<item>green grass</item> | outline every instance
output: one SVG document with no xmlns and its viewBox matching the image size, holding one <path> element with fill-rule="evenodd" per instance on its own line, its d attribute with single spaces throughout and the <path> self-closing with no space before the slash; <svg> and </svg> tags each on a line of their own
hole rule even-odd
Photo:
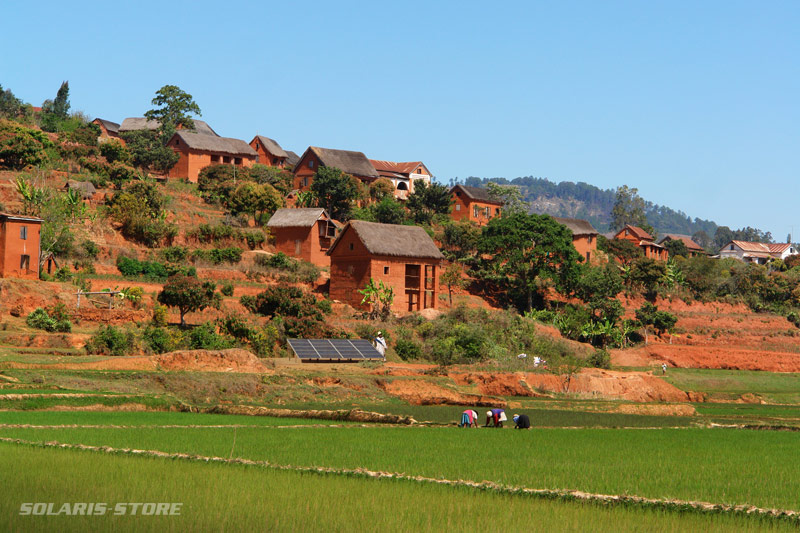
<svg viewBox="0 0 800 533">
<path fill-rule="evenodd" d="M 9 531 L 85 531 L 89 530 L 142 531 L 350 531 L 355 529 L 389 531 L 649 531 L 793 531 L 791 524 L 749 517 L 670 512 L 626 507 L 605 508 L 590 504 L 545 500 L 466 489 L 420 484 L 407 481 L 381 480 L 276 471 L 257 467 L 184 462 L 149 458 L 104 455 L 99 453 L 35 448 L 26 446 L 0 444 L 0 476 L 6 496 L 0 499 L 0 528 Z M 57 507 L 66 502 L 103 502 L 113 505 L 128 502 L 182 502 L 180 517 L 130 516 L 18 516 L 22 502 L 55 502 Z"/>
<path fill-rule="evenodd" d="M 284 418 L 238 415 L 204 414 L 176 412 L 120 412 L 74 411 L 38 411 L 32 412 L 10 411 L 0 411 L 0 424 L 59 425 L 86 425 L 131 426 L 190 425 L 239 425 L 262 426 L 311 425 L 349 424 L 346 422 L 312 419 Z"/>
<path fill-rule="evenodd" d="M 734 399 L 744 394 L 750 393 L 760 395 L 767 399 L 777 403 L 800 404 L 800 373 L 779 373 L 737 370 L 697 369 L 670 369 L 665 379 L 682 390 L 704 392 L 716 397 Z"/>
<path fill-rule="evenodd" d="M 672 498 L 764 506 L 800 510 L 800 461 L 791 460 L 800 445 L 800 433 L 696 429 L 665 429 L 659 430 L 545 429 L 526 431 L 483 429 L 370 427 L 269 430 L 260 428 L 178 429 L 141 428 L 131 429 L 0 429 L 0 436 L 36 441 L 58 440 L 64 442 L 139 448 L 227 457 L 236 438 L 233 456 L 296 465 L 385 470 L 452 479 L 488 480 L 534 488 L 573 489 L 612 494 L 626 493 L 655 498 Z"/>
<path fill-rule="evenodd" d="M 53 397 L 49 395 L 19 399 L 9 399 L 0 394 L 0 410 L 38 410 L 59 407 L 77 407 L 96 406 L 117 407 L 127 404 L 138 404 L 150 409 L 168 409 L 175 404 L 172 400 L 148 395 L 136 396 L 92 396 L 68 398 Z"/>
</svg>

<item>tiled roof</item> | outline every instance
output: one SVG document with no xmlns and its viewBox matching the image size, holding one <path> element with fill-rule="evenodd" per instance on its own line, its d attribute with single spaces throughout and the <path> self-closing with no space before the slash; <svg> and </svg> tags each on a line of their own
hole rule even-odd
<svg viewBox="0 0 800 533">
<path fill-rule="evenodd" d="M 409 174 L 414 172 L 422 163 L 421 161 L 409 162 L 395 162 L 383 160 L 375 160 L 369 159 L 370 163 L 374 166 L 374 168 L 380 172 L 383 171 L 404 174 Z"/>
<path fill-rule="evenodd" d="M 690 236 L 681 234 L 668 234 L 658 242 L 663 245 L 666 241 L 675 240 L 679 240 L 683 242 L 689 251 L 705 251 L 702 247 L 694 241 L 692 239 Z"/>
</svg>

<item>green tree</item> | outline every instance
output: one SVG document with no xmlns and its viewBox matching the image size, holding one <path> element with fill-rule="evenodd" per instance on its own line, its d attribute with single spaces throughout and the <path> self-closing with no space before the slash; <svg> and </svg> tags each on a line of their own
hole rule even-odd
<svg viewBox="0 0 800 533">
<path fill-rule="evenodd" d="M 621 264 L 628 264 L 635 260 L 644 256 L 642 249 L 632 242 L 624 239 L 608 239 L 600 234 L 597 239 L 597 248 L 605 252 L 610 256 L 616 258 Z"/>
<path fill-rule="evenodd" d="M 7 168 L 15 170 L 21 170 L 29 166 L 38 166 L 47 160 L 45 149 L 54 146 L 43 132 L 27 128 L 11 121 L 0 119 L 0 168 Z"/>
<path fill-rule="evenodd" d="M 541 301 L 546 287 L 545 282 L 552 282 L 558 290 L 564 291 L 575 281 L 579 256 L 572 244 L 572 234 L 566 227 L 558 223 L 551 216 L 519 213 L 513 213 L 509 216 L 492 218 L 484 228 L 479 243 L 479 251 L 491 255 L 491 260 L 484 261 L 478 276 L 492 284 L 518 302 L 525 301 L 524 308 L 529 311 L 533 308 L 535 294 Z"/>
<path fill-rule="evenodd" d="M 389 285 L 385 285 L 381 279 L 377 283 L 376 283 L 372 277 L 363 289 L 357 290 L 363 297 L 361 304 L 369 303 L 370 307 L 370 318 L 374 320 L 380 317 L 384 319 L 389 316 L 394 299 L 394 293 L 393 288 Z"/>
<path fill-rule="evenodd" d="M 236 187 L 228 198 L 226 204 L 233 214 L 245 213 L 252 216 L 257 224 L 265 214 L 272 214 L 282 206 L 282 198 L 275 188 L 267 183 L 263 184 L 259 184 L 249 181 L 241 183 Z"/>
<path fill-rule="evenodd" d="M 689 251 L 686 245 L 682 240 L 673 239 L 664 243 L 664 246 L 667 250 L 671 259 L 678 256 L 684 257 L 688 257 Z"/>
<path fill-rule="evenodd" d="M 194 129 L 194 122 L 190 116 L 191 114 L 202 116 L 201 111 L 197 103 L 193 100 L 192 96 L 174 85 L 165 85 L 156 92 L 156 96 L 152 99 L 151 103 L 156 107 L 146 112 L 145 117 L 149 120 L 153 120 L 157 122 L 162 126 L 171 126 L 174 130 L 181 126 L 188 129 Z"/>
<path fill-rule="evenodd" d="M 459 289 L 464 287 L 466 283 L 463 277 L 463 268 L 457 263 L 451 263 L 441 275 L 440 281 L 448 287 L 449 304 L 452 308 L 453 301 L 452 296 L 453 288 Z"/>
<path fill-rule="evenodd" d="M 215 292 L 216 287 L 214 283 L 209 281 L 202 281 L 195 277 L 177 274 L 168 278 L 162 290 L 157 297 L 159 303 L 172 307 L 178 308 L 180 315 L 180 325 L 186 327 L 185 314 L 189 312 L 201 311 L 207 307 L 217 305 L 219 298 Z"/>
<path fill-rule="evenodd" d="M 0 118 L 4 118 L 12 120 L 17 120 L 28 112 L 30 107 L 17 98 L 10 89 L 3 90 L 2 85 L 0 85 Z"/>
<path fill-rule="evenodd" d="M 617 268 L 610 263 L 602 267 L 582 266 L 582 271 L 575 288 L 575 295 L 587 304 L 595 322 L 606 321 L 614 325 L 622 314 L 623 310 L 621 304 L 616 298 L 623 289 L 622 281 Z"/>
<path fill-rule="evenodd" d="M 622 228 L 627 224 L 640 227 L 649 233 L 654 235 L 654 229 L 648 222 L 645 212 L 646 204 L 644 200 L 638 194 L 638 188 L 630 188 L 626 185 L 617 188 L 614 205 L 612 209 L 612 223 L 614 228 L 618 230 Z"/>
<path fill-rule="evenodd" d="M 530 204 L 524 201 L 520 187 L 513 185 L 503 185 L 493 182 L 488 182 L 487 187 L 490 197 L 497 201 L 502 202 L 503 206 L 502 211 L 502 215 L 509 215 L 517 212 L 528 213 L 530 209 Z"/>
<path fill-rule="evenodd" d="M 666 266 L 664 262 L 646 258 L 642 258 L 632 263 L 629 278 L 631 285 L 641 288 L 641 289 L 646 300 L 653 302 L 655 301 L 658 293 L 658 285 L 662 281 L 666 274 Z"/>
<path fill-rule="evenodd" d="M 55 100 L 47 100 L 42 104 L 41 123 L 42 130 L 50 132 L 56 132 L 61 131 L 63 124 L 69 117 L 70 102 L 69 101 L 69 86 L 67 81 L 63 81 L 57 93 Z"/>
<path fill-rule="evenodd" d="M 121 136 L 125 142 L 131 157 L 131 163 L 135 166 L 147 170 L 151 170 L 161 172 L 166 172 L 174 166 L 179 159 L 179 155 L 171 148 L 164 146 L 169 139 L 164 140 L 164 136 L 155 131 L 147 130 L 137 130 L 135 131 L 125 132 Z"/>
<path fill-rule="evenodd" d="M 666 311 L 659 311 L 657 307 L 651 303 L 647 302 L 635 311 L 636 319 L 644 326 L 645 332 L 645 340 L 647 345 L 647 340 L 648 326 L 652 325 L 659 336 L 673 328 L 677 322 L 677 317 Z"/>
<path fill-rule="evenodd" d="M 359 180 L 337 168 L 323 166 L 316 171 L 310 189 L 316 198 L 319 206 L 324 207 L 333 218 L 339 220 L 347 220 L 353 207 L 354 202 L 360 198 L 361 192 Z"/>
<path fill-rule="evenodd" d="M 430 224 L 435 214 L 449 214 L 451 209 L 452 200 L 449 188 L 443 185 L 433 183 L 429 185 L 422 181 L 416 181 L 414 192 L 408 196 L 406 204 L 415 222 L 422 224 Z"/>
<path fill-rule="evenodd" d="M 286 169 L 259 164 L 255 164 L 246 171 L 249 179 L 260 184 L 268 184 L 272 186 L 284 196 L 292 189 L 294 177 L 292 173 Z"/>
<path fill-rule="evenodd" d="M 372 200 L 379 201 L 388 196 L 393 198 L 395 188 L 391 181 L 387 178 L 380 178 L 369 184 L 369 195 Z"/>
<path fill-rule="evenodd" d="M 442 243 L 445 253 L 449 255 L 454 259 L 464 259 L 475 254 L 481 234 L 481 229 L 473 222 L 466 219 L 462 219 L 458 221 L 448 221 L 443 225 L 442 232 L 438 239 Z"/>
</svg>

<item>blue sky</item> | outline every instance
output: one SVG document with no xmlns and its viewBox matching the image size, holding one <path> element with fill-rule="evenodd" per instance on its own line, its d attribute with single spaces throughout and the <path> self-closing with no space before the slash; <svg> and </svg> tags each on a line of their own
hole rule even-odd
<svg viewBox="0 0 800 533">
<path fill-rule="evenodd" d="M 157 88 L 174 83 L 194 96 L 207 122 L 221 135 L 249 139 L 260 133 L 299 153 L 309 145 L 358 150 L 375 159 L 423 160 L 438 178 L 538 176 L 557 181 L 583 181 L 608 189 L 624 184 L 637 188 L 645 199 L 732 227 L 752 226 L 771 231 L 781 241 L 793 226 L 800 235 L 798 208 L 800 168 L 800 2 L 772 0 L 768 2 L 707 1 L 509 2 L 308 2 L 39 2 L 5 6 L 0 43 L 0 84 L 34 106 L 54 96 L 62 80 L 69 80 L 72 109 L 116 121 L 145 113 Z"/>
</svg>

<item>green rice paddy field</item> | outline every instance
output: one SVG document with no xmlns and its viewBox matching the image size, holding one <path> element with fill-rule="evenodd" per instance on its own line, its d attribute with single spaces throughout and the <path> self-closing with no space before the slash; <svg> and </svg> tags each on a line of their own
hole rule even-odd
<svg viewBox="0 0 800 533">
<path fill-rule="evenodd" d="M 572 489 L 590 492 L 800 510 L 800 432 L 694 428 L 631 429 L 551 428 L 522 431 L 480 428 L 368 426 L 308 420 L 180 413 L 0 412 L 0 438 L 140 449 L 262 461 L 282 466 L 377 470 L 439 479 L 485 481 L 535 489 Z M 0 499 L 0 528 L 7 530 L 222 530 L 424 530 L 481 531 L 492 530 L 679 531 L 796 530 L 798 522 L 749 516 L 669 510 L 630 504 L 614 507 L 404 480 L 372 479 L 340 473 L 320 474 L 255 466 L 188 461 L 53 448 L 0 441 L 0 477 L 6 496 Z M 21 502 L 183 502 L 183 511 L 179 517 L 116 517 L 18 516 Z M 18 423 L 43 427 L 11 427 Z"/>
</svg>

